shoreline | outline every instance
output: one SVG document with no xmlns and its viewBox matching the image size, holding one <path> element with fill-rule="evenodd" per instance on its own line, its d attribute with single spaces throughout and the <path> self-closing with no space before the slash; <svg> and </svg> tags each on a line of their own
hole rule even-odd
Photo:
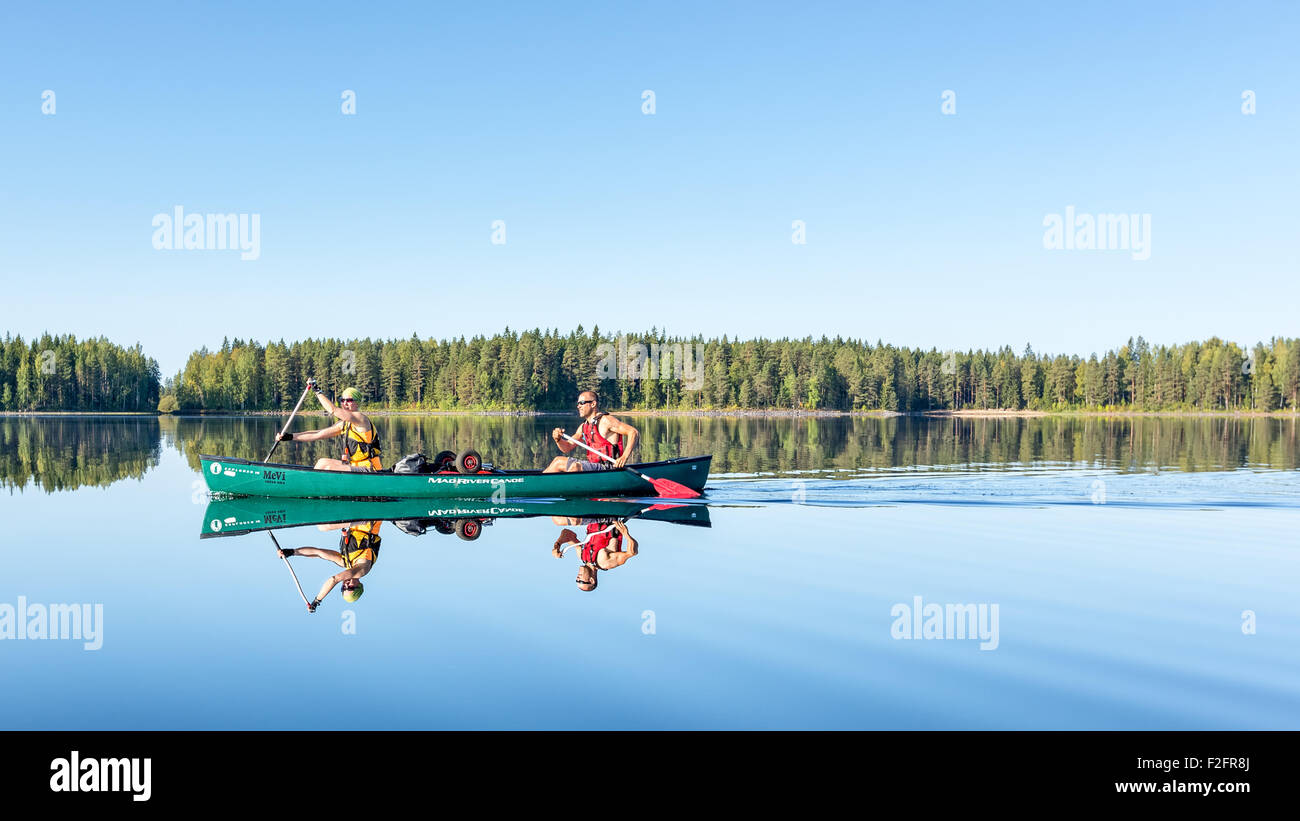
<svg viewBox="0 0 1300 821">
<path fill-rule="evenodd" d="M 835 417 L 890 418 L 899 417 L 944 419 L 949 418 L 1128 417 L 1231 418 L 1257 418 L 1300 419 L 1300 410 L 1279 411 L 1104 410 L 1064 410 L 1060 411 L 976 409 L 903 412 L 878 410 L 862 411 L 775 409 L 662 410 L 608 410 L 615 415 L 634 417 L 741 418 L 828 418 Z M 157 418 L 286 417 L 287 411 L 201 411 L 168 413 L 150 412 L 76 411 L 0 411 L 0 418 L 82 417 Z M 577 415 L 571 410 L 522 411 L 465 410 L 398 410 L 376 409 L 362 412 L 377 417 L 425 417 L 448 416 L 501 417 L 567 417 Z M 317 409 L 297 413 L 301 417 L 324 417 L 324 411 Z"/>
<path fill-rule="evenodd" d="M 128 412 L 98 411 L 0 411 L 0 418 L 69 417 L 132 417 L 155 418 L 165 415 L 155 411 L 151 412 L 142 411 Z"/>
<path fill-rule="evenodd" d="M 1019 410 L 960 410 L 956 411 L 930 411 L 903 415 L 937 418 L 983 418 L 1082 417 L 1170 417 L 1195 418 L 1263 418 L 1300 419 L 1300 411 L 1189 411 L 1083 410 L 1053 411 Z"/>
</svg>

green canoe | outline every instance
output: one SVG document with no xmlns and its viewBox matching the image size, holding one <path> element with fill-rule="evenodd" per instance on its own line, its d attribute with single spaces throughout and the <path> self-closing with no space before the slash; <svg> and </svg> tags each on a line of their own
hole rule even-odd
<svg viewBox="0 0 1300 821">
<path fill-rule="evenodd" d="M 409 521 L 423 523 L 421 527 L 448 533 L 455 532 L 465 538 L 476 531 L 456 526 L 461 521 L 557 516 L 576 517 L 630 517 L 708 527 L 710 523 L 708 506 L 700 503 L 606 500 L 521 501 L 502 503 L 473 500 L 408 500 L 374 501 L 241 497 L 211 501 L 205 511 L 201 538 L 233 536 L 268 530 L 355 521 Z"/>
<path fill-rule="evenodd" d="M 243 459 L 204 455 L 199 458 L 208 489 L 215 493 L 245 496 L 354 499 L 412 499 L 419 498 L 492 499 L 499 502 L 521 498 L 593 497 L 627 495 L 655 495 L 651 485 L 628 470 L 606 470 L 589 472 L 544 474 L 534 470 L 507 471 L 473 474 L 442 473 L 430 474 L 396 474 L 387 471 L 374 473 L 323 471 L 297 465 L 261 463 Z M 698 492 L 704 489 L 712 456 L 699 456 L 632 465 L 651 478 L 672 480 Z"/>
</svg>

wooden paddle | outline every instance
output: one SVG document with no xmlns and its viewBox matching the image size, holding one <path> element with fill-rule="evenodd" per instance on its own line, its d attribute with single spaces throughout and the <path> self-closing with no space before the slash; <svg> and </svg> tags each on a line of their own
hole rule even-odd
<svg viewBox="0 0 1300 821">
<path fill-rule="evenodd" d="M 652 478 L 630 467 L 625 467 L 625 469 L 651 484 L 659 496 L 671 498 L 698 498 L 701 494 L 681 484 L 668 479 L 660 478 Z M 561 434 L 564 439 L 595 454 L 612 463 L 616 463 L 617 460 L 601 452 L 566 434 Z"/>
</svg>

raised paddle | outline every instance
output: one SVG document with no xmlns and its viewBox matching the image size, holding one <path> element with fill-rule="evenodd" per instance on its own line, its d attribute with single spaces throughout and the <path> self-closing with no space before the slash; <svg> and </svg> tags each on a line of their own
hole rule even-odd
<svg viewBox="0 0 1300 821">
<path fill-rule="evenodd" d="M 698 498 L 701 494 L 681 484 L 668 479 L 650 477 L 630 467 L 625 466 L 624 468 L 652 485 L 659 496 L 671 498 Z M 561 434 L 564 439 L 595 454 L 612 463 L 617 463 L 615 459 L 601 452 L 566 434 Z"/>
<path fill-rule="evenodd" d="M 281 431 L 271 449 L 264 460 L 264 463 L 268 462 L 278 446 L 281 438 L 287 432 L 288 428 L 309 392 L 315 387 L 314 379 L 309 378 L 307 382 L 307 386 L 294 408 Z"/>
<path fill-rule="evenodd" d="M 278 446 L 280 439 L 285 433 L 309 392 L 315 387 L 314 379 L 309 378 L 305 390 L 298 401 L 264 461 L 264 463 L 268 462 Z M 314 612 L 306 597 L 287 557 L 282 557 L 304 602 L 308 607 L 309 611 Z M 274 535 L 273 531 L 268 531 L 278 551 L 282 552 L 279 544 Z"/>
</svg>

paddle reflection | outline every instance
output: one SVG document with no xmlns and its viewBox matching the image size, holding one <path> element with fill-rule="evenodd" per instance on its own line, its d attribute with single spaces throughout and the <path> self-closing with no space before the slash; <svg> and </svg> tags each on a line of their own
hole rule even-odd
<svg viewBox="0 0 1300 821">
<path fill-rule="evenodd" d="M 314 599 L 303 596 L 311 613 L 339 586 L 345 602 L 358 601 L 367 587 L 361 581 L 377 567 L 382 542 L 381 529 L 388 525 L 409 536 L 444 535 L 470 542 L 479 540 L 487 527 L 503 519 L 539 519 L 536 523 L 521 523 L 551 547 L 552 556 L 577 558 L 579 563 L 575 579 L 578 589 L 589 593 L 597 588 L 600 574 L 617 568 L 637 556 L 641 545 L 628 523 L 640 530 L 643 522 L 652 521 L 707 527 L 711 524 L 707 505 L 615 500 L 569 500 L 504 503 L 446 500 L 358 501 L 243 497 L 211 500 L 205 512 L 201 538 L 244 536 L 270 531 L 277 554 L 299 570 L 317 567 L 303 560 L 323 560 L 341 569 L 323 581 Z M 277 530 L 315 526 L 321 533 L 337 531 L 340 539 L 335 549 L 308 544 L 284 548 L 274 535 Z M 509 537 L 516 540 L 521 529 L 512 526 Z M 382 584 L 382 571 L 375 576 L 374 584 Z M 562 528 L 555 539 L 555 526 Z"/>
<path fill-rule="evenodd" d="M 341 587 L 343 599 L 350 603 L 359 600 L 365 589 L 360 579 L 368 574 L 377 561 L 381 543 L 379 531 L 383 521 L 357 521 L 317 525 L 320 531 L 340 530 L 339 550 L 322 549 L 310 545 L 297 548 L 277 548 L 277 553 L 280 558 L 287 560 L 294 557 L 323 559 L 344 569 L 325 580 L 315 598 L 307 603 L 308 610 L 313 613 L 336 585 Z"/>
</svg>

